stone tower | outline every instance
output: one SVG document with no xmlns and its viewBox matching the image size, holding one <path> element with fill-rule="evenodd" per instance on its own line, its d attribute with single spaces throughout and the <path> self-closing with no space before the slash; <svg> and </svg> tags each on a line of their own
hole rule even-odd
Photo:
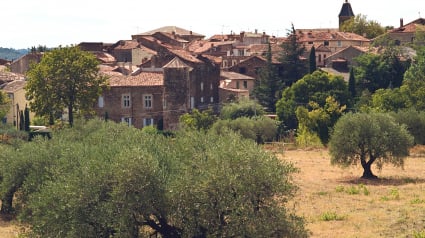
<svg viewBox="0 0 425 238">
<path fill-rule="evenodd" d="M 177 129 L 179 118 L 182 114 L 187 113 L 191 109 L 190 102 L 191 92 L 191 88 L 190 75 L 193 68 L 184 63 L 182 60 L 176 57 L 163 67 L 164 77 L 164 106 L 163 121 L 164 129 L 171 130 Z"/>
<path fill-rule="evenodd" d="M 339 15 L 339 30 L 341 30 L 341 25 L 342 27 L 343 22 L 352 18 L 355 17 L 355 16 L 352 9 L 351 4 L 347 1 L 349 0 L 345 0 L 345 2 L 344 2 L 340 12 Z"/>
</svg>

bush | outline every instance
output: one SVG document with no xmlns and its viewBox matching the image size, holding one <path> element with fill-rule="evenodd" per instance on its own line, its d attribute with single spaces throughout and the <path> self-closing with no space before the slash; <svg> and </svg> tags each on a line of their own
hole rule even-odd
<svg viewBox="0 0 425 238">
<path fill-rule="evenodd" d="M 273 141 L 276 136 L 277 132 L 277 122 L 274 120 L 264 116 L 259 117 L 252 117 L 254 118 L 241 117 L 234 120 L 219 120 L 213 125 L 212 130 L 219 134 L 225 134 L 229 130 L 235 131 L 245 138 L 254 140 L 260 143 L 266 142 Z"/>
<path fill-rule="evenodd" d="M 265 113 L 261 105 L 252 100 L 244 99 L 242 99 L 237 102 L 227 104 L 221 109 L 220 114 L 220 118 L 224 120 L 229 119 L 236 119 L 242 117 L 247 117 L 249 118 L 264 115 Z"/>
</svg>

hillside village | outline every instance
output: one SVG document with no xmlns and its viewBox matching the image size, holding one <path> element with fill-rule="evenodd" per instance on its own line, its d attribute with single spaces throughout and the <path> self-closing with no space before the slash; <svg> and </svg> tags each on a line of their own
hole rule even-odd
<svg viewBox="0 0 425 238">
<path fill-rule="evenodd" d="M 221 103 L 226 102 L 231 98 L 250 98 L 260 70 L 267 64 L 266 54 L 270 43 L 273 58 L 272 62 L 277 67 L 281 67 L 278 58 L 282 51 L 281 44 L 287 39 L 272 36 L 260 31 L 223 34 L 218 34 L 206 39 L 204 35 L 175 26 L 165 26 L 148 32 L 133 34 L 129 40 L 124 39 L 114 43 L 94 42 L 82 42 L 77 45 L 83 50 L 92 52 L 101 63 L 100 68 L 101 72 L 109 77 L 110 88 L 100 96 L 94 108 L 98 116 L 102 117 L 106 115 L 113 121 L 124 122 L 137 128 L 153 125 L 159 129 L 170 130 L 177 128 L 180 115 L 195 109 L 203 110 L 209 108 L 218 109 Z M 310 51 L 314 46 L 317 66 L 323 69 L 344 76 L 348 81 L 348 69 L 355 64 L 353 58 L 368 52 L 379 52 L 379 49 L 371 47 L 372 40 L 360 35 L 335 29 L 296 29 L 297 40 L 307 49 L 303 58 L 306 62 Z M 12 62 L 0 59 L 3 69 L 9 68 L 11 70 L 0 70 L 0 88 L 7 93 L 12 101 L 11 109 L 2 122 L 17 125 L 19 108 L 24 108 L 28 103 L 25 98 L 25 74 L 31 62 L 39 62 L 43 53 L 30 53 Z M 415 31 L 425 26 L 425 19 L 421 18 L 406 24 L 400 18 L 400 26 L 385 33 L 391 38 L 400 44 L 413 42 Z M 350 3 L 345 1 L 338 16 L 340 25 L 345 21 L 355 16 Z"/>
</svg>

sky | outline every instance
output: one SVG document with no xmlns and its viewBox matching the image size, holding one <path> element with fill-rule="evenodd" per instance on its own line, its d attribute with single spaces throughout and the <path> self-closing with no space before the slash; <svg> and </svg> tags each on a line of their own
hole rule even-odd
<svg viewBox="0 0 425 238">
<path fill-rule="evenodd" d="M 108 1 L 100 0 L 14 0 L 0 2 L 0 14 L 2 21 L 0 29 L 0 47 L 8 48 L 23 49 L 41 45 L 51 47 L 74 45 L 84 42 L 97 42 L 114 43 L 120 40 L 131 39 L 131 35 L 145 32 L 165 26 L 177 26 L 209 37 L 215 34 L 229 34 L 233 32 L 237 34 L 242 31 L 252 32 L 256 30 L 278 37 L 285 36 L 293 23 L 296 29 L 329 28 L 338 28 L 338 15 L 345 0 L 303 0 L 281 1 L 273 0 L 251 1 L 225 0 L 204 1 L 186 0 L 157 0 L 153 1 L 135 0 Z M 425 18 L 425 0 L 349 0 L 355 15 L 360 14 L 365 15 L 367 19 L 377 21 L 383 26 L 393 26 L 398 27 L 402 17 L 405 24 L 421 17 Z"/>
</svg>

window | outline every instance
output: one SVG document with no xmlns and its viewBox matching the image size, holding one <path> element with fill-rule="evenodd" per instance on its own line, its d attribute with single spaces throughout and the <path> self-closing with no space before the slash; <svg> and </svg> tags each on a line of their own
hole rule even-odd
<svg viewBox="0 0 425 238">
<path fill-rule="evenodd" d="M 204 97 L 201 97 L 200 100 L 202 104 L 204 101 Z"/>
<path fill-rule="evenodd" d="M 132 118 L 130 117 L 122 117 L 121 120 L 121 122 L 127 124 L 129 126 L 133 125 L 132 124 Z"/>
<path fill-rule="evenodd" d="M 190 97 L 190 107 L 192 110 L 195 106 L 195 99 L 192 95 L 192 97 Z"/>
<path fill-rule="evenodd" d="M 318 62 L 321 62 L 322 59 L 322 55 L 319 54 L 318 57 Z"/>
<path fill-rule="evenodd" d="M 338 47 L 342 47 L 342 42 L 341 41 L 337 41 L 337 43 Z"/>
<path fill-rule="evenodd" d="M 213 90 L 213 83 L 211 83 L 210 86 L 210 90 Z"/>
<path fill-rule="evenodd" d="M 200 90 L 203 91 L 204 89 L 204 83 L 202 81 L 200 84 Z"/>
<path fill-rule="evenodd" d="M 214 97 L 210 97 L 210 102 L 213 103 L 214 101 Z"/>
<path fill-rule="evenodd" d="M 237 64 L 237 60 L 232 60 L 232 66 L 236 65 Z"/>
<path fill-rule="evenodd" d="M 122 107 L 125 108 L 129 108 L 131 105 L 131 101 L 130 94 L 123 94 L 122 97 Z"/>
<path fill-rule="evenodd" d="M 240 87 L 240 82 L 238 81 L 236 81 L 236 89 L 239 89 Z"/>
<path fill-rule="evenodd" d="M 238 50 L 238 55 L 240 56 L 244 56 L 244 50 L 242 49 L 243 50 Z"/>
<path fill-rule="evenodd" d="M 329 46 L 329 41 L 324 41 L 324 46 Z"/>
<path fill-rule="evenodd" d="M 103 96 L 99 96 L 98 101 L 98 106 L 99 108 L 103 108 L 104 106 L 104 100 Z"/>
<path fill-rule="evenodd" d="M 227 60 L 223 60 L 223 68 L 227 68 L 228 66 L 228 61 Z"/>
<path fill-rule="evenodd" d="M 143 98 L 144 104 L 144 108 L 152 108 L 152 95 L 150 94 L 146 95 L 144 95 Z"/>
<path fill-rule="evenodd" d="M 248 83 L 245 79 L 245 81 L 243 81 L 243 88 L 246 89 L 248 88 Z"/>
<path fill-rule="evenodd" d="M 245 67 L 240 67 L 239 69 L 239 73 L 242 74 L 246 74 L 246 70 L 247 71 Z"/>
<path fill-rule="evenodd" d="M 150 126 L 154 124 L 154 122 L 153 118 L 144 118 L 143 121 L 143 127 L 148 126 Z"/>
</svg>

